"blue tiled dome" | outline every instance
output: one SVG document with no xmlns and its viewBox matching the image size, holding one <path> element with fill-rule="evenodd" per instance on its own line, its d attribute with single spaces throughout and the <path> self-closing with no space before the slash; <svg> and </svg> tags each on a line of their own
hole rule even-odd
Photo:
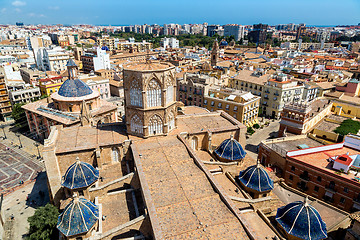
<svg viewBox="0 0 360 240">
<path fill-rule="evenodd" d="M 101 50 L 104 50 L 109 51 L 109 48 L 106 46 L 102 46 Z"/>
<path fill-rule="evenodd" d="M 215 150 L 214 153 L 221 158 L 228 159 L 226 160 L 233 161 L 240 160 L 244 158 L 246 154 L 241 145 L 241 144 L 232 137 L 229 139 L 224 140 Z"/>
<path fill-rule="evenodd" d="M 277 210 L 276 220 L 284 229 L 288 234 L 295 236 L 301 239 L 312 240 L 318 240 L 327 238 L 327 233 L 326 226 L 317 210 L 308 203 L 306 198 L 305 202 L 299 201 L 294 202 L 282 207 Z"/>
<path fill-rule="evenodd" d="M 63 186 L 69 189 L 76 189 L 90 186 L 93 183 L 99 178 L 99 171 L 93 167 L 93 166 L 88 163 L 82 162 L 77 160 L 77 161 L 68 168 L 63 178 L 62 186 Z"/>
<path fill-rule="evenodd" d="M 80 234 L 88 232 L 95 224 L 99 217 L 99 212 L 98 208 L 95 204 L 88 200 L 82 197 L 78 198 L 74 198 L 65 208 L 63 212 L 59 215 L 58 219 L 57 228 L 61 232 L 66 236 L 71 236 Z"/>
<path fill-rule="evenodd" d="M 223 40 L 220 42 L 220 46 L 228 46 L 228 42 L 225 40 Z"/>
<path fill-rule="evenodd" d="M 272 180 L 267 173 L 259 164 L 248 167 L 246 170 L 240 172 L 239 177 L 238 176 L 239 181 L 247 187 L 259 192 L 263 192 L 272 190 L 274 187 L 273 181 Z"/>
<path fill-rule="evenodd" d="M 68 79 L 62 84 L 58 91 L 58 93 L 60 96 L 67 97 L 80 97 L 88 95 L 92 93 L 94 93 L 93 92 L 89 86 L 85 83 L 79 79 Z"/>
</svg>

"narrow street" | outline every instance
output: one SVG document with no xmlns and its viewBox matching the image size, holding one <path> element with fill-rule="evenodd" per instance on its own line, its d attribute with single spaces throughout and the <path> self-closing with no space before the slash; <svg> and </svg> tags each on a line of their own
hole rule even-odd
<svg viewBox="0 0 360 240">
<path fill-rule="evenodd" d="M 279 128 L 279 124 L 280 120 L 275 120 L 273 123 L 271 119 L 270 121 L 270 125 L 261 129 L 253 129 L 257 131 L 247 139 L 246 140 L 246 144 L 245 149 L 247 153 L 250 156 L 254 159 L 257 159 L 257 155 L 258 155 L 257 151 L 257 147 L 260 143 L 262 141 L 271 138 L 276 138 Z"/>
</svg>

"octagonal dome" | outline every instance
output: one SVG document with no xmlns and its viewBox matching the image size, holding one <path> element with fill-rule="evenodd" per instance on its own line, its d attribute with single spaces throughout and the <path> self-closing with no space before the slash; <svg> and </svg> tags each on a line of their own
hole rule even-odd
<svg viewBox="0 0 360 240">
<path fill-rule="evenodd" d="M 219 157 L 225 159 L 229 161 L 237 161 L 242 159 L 245 157 L 246 153 L 239 142 L 237 141 L 231 136 L 231 138 L 229 139 L 224 140 L 214 151 L 215 154 Z"/>
<path fill-rule="evenodd" d="M 66 236 L 72 236 L 85 233 L 89 231 L 94 225 L 97 221 L 99 217 L 99 211 L 98 207 L 93 203 L 85 198 L 81 197 L 80 198 L 76 197 L 66 206 L 63 212 L 59 215 L 58 219 L 57 228 L 61 232 Z"/>
<path fill-rule="evenodd" d="M 78 160 L 68 168 L 64 176 L 63 177 L 62 186 L 63 186 L 69 189 L 77 189 L 87 187 L 91 185 L 93 183 L 98 180 L 99 176 L 99 171 L 92 166 L 91 164 L 83 162 L 82 162 Z"/>
<path fill-rule="evenodd" d="M 249 167 L 245 170 L 240 172 L 238 179 L 243 185 L 249 188 L 258 192 L 264 192 L 272 190 L 274 187 L 273 181 L 272 180 L 269 176 L 267 172 L 263 169 L 259 163 L 255 165 Z"/>
<path fill-rule="evenodd" d="M 293 202 L 285 206 L 278 208 L 276 216 L 276 220 L 287 233 L 288 234 L 297 237 L 301 239 L 310 240 L 318 240 L 327 238 L 327 232 L 325 223 L 322 219 L 318 211 L 312 206 L 308 203 L 308 199 L 306 197 L 305 201 L 299 201 Z"/>
</svg>

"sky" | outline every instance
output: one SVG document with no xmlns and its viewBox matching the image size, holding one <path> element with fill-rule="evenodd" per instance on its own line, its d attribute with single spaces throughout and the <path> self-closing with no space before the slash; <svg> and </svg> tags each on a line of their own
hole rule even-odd
<svg viewBox="0 0 360 240">
<path fill-rule="evenodd" d="M 191 23 L 227 24 L 232 23 L 247 25 L 258 23 L 265 23 L 271 25 L 293 23 L 305 23 L 309 25 L 347 25 L 360 23 L 360 0 L 245 0 L 172 0 L 67 0 L 0 0 L 0 24 L 15 24 L 15 22 L 24 22 L 24 24 L 77 24 L 110 25 L 157 24 L 176 23 L 180 24 Z"/>
</svg>

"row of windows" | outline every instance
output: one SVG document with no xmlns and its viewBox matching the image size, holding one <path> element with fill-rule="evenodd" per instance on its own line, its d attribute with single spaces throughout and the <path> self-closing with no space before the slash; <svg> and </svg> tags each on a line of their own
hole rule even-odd
<svg viewBox="0 0 360 240">
<path fill-rule="evenodd" d="M 303 171 L 303 173 L 299 176 L 302 178 L 307 177 L 310 181 L 310 178 L 307 171 Z M 334 181 L 330 181 L 329 186 L 329 188 L 333 188 L 334 190 L 335 186 L 335 182 Z M 321 181 L 322 183 L 322 178 L 321 176 L 317 176 L 316 181 L 320 183 Z M 344 193 L 348 193 L 349 191 L 350 190 L 346 187 L 344 187 L 343 190 Z M 291 171 L 295 172 L 296 168 L 293 166 L 291 166 Z M 293 175 L 290 174 L 289 179 L 292 180 L 293 180 Z"/>
</svg>

